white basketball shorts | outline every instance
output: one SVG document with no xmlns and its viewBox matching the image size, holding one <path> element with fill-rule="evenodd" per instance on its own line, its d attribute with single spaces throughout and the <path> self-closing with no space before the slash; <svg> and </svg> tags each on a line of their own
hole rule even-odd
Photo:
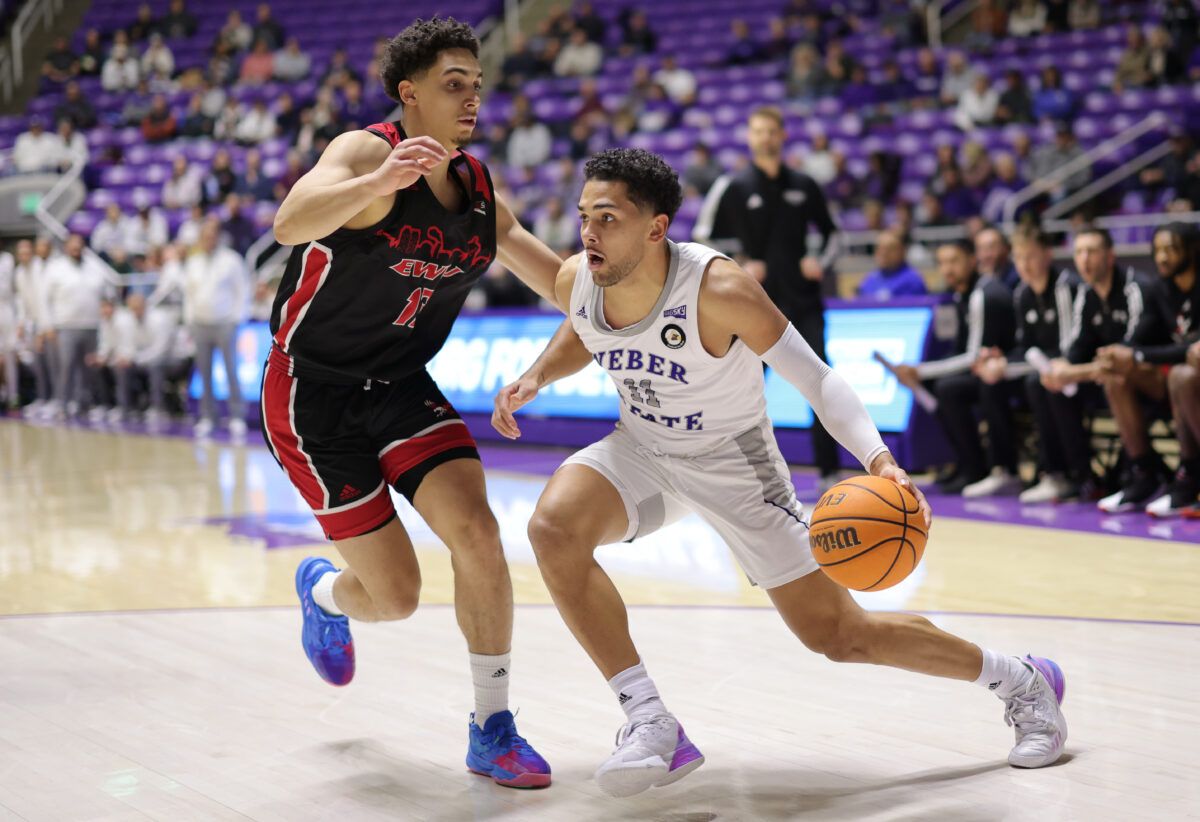
<svg viewBox="0 0 1200 822">
<path fill-rule="evenodd" d="M 789 471 L 775 441 L 769 420 L 764 419 L 757 426 L 699 456 L 675 457 L 640 444 L 622 427 L 568 458 L 563 464 L 582 464 L 600 473 L 616 488 L 624 503 L 629 525 L 623 539 L 629 541 L 647 535 L 693 511 L 710 524 L 725 541 L 752 582 L 765 589 L 777 587 L 818 570 L 809 548 L 807 517 L 796 498 Z"/>
</svg>

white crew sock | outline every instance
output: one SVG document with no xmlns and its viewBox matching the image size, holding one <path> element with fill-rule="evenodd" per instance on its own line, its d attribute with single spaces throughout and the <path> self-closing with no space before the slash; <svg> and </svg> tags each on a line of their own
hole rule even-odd
<svg viewBox="0 0 1200 822">
<path fill-rule="evenodd" d="M 1004 655 L 981 647 L 983 658 L 982 670 L 975 683 L 993 692 L 999 697 L 1004 698 L 1008 697 L 1025 685 L 1033 674 L 1030 668 L 1017 657 Z"/>
<path fill-rule="evenodd" d="M 627 717 L 632 720 L 636 714 L 643 716 L 668 713 L 653 682 L 649 677 L 643 664 L 639 661 L 636 665 L 622 671 L 608 681 Z"/>
<path fill-rule="evenodd" d="M 328 615 L 337 616 L 345 614 L 335 603 L 333 591 L 334 583 L 342 571 L 328 571 L 318 578 L 311 589 L 314 602 Z"/>
<path fill-rule="evenodd" d="M 474 722 L 482 729 L 491 715 L 508 710 L 509 682 L 511 665 L 510 654 L 488 655 L 470 653 L 470 662 L 475 698 Z"/>
</svg>

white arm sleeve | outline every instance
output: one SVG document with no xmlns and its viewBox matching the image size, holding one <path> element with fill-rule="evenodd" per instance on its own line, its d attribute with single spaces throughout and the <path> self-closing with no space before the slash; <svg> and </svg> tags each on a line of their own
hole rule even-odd
<svg viewBox="0 0 1200 822">
<path fill-rule="evenodd" d="M 867 468 L 887 448 L 861 400 L 846 381 L 819 358 L 790 322 L 781 337 L 760 359 L 800 391 L 812 407 L 816 416 L 836 440 Z"/>
</svg>

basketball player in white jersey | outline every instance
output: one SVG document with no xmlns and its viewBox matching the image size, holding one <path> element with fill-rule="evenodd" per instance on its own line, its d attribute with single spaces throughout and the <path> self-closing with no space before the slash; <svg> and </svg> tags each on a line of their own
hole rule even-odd
<svg viewBox="0 0 1200 822">
<path fill-rule="evenodd" d="M 627 717 L 613 754 L 596 770 L 597 783 L 610 795 L 626 796 L 676 781 L 703 763 L 703 757 L 662 701 L 630 637 L 624 602 L 592 554 L 597 546 L 641 537 L 694 510 L 723 537 L 752 581 L 765 589 L 787 625 L 807 647 L 835 661 L 873 663 L 978 683 L 1006 701 L 1005 720 L 1017 730 L 1009 762 L 1018 767 L 1044 767 L 1059 758 L 1068 733 L 1060 708 L 1064 686 L 1062 671 L 1050 659 L 1005 657 L 944 632 L 919 615 L 866 612 L 840 587 L 818 570 L 808 546 L 807 525 L 766 414 L 761 361 L 799 389 L 835 438 L 873 474 L 895 481 L 916 495 L 927 527 L 931 518 L 927 502 L 885 447 L 864 406 L 845 381 L 818 358 L 750 276 L 728 258 L 702 245 L 667 241 L 668 225 L 682 199 L 676 175 L 659 157 L 640 150 L 618 149 L 599 153 L 587 163 L 579 208 L 584 252 L 564 262 L 555 287 L 561 304 L 570 304 L 568 318 L 527 374 L 498 393 L 492 425 L 511 439 L 520 435 L 512 412 L 535 398 L 539 389 L 596 362 L 609 372 L 622 399 L 617 430 L 569 458 L 548 482 L 529 524 L 529 535 L 545 581 L 568 627 L 606 677 Z"/>
<path fill-rule="evenodd" d="M 0 390 L 0 416 L 8 409 L 16 409 L 19 404 L 18 369 L 18 321 L 16 279 L 16 265 L 13 255 L 7 251 L 0 251 L 0 377 L 3 381 L 3 386 Z"/>
</svg>

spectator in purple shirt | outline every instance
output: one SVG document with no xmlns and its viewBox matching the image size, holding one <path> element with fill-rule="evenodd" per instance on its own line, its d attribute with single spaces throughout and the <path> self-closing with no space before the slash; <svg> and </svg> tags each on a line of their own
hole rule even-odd
<svg viewBox="0 0 1200 822">
<path fill-rule="evenodd" d="M 884 230 L 878 236 L 875 252 L 875 258 L 878 268 L 867 275 L 858 288 L 858 297 L 877 300 L 886 300 L 899 296 L 918 296 L 927 294 L 926 285 L 920 273 L 906 262 L 906 247 L 898 231 Z"/>
<path fill-rule="evenodd" d="M 731 24 L 731 33 L 733 42 L 727 50 L 724 61 L 724 65 L 745 65 L 761 61 L 765 57 L 762 47 L 752 38 L 748 24 L 742 19 L 734 19 Z"/>
<path fill-rule="evenodd" d="M 1061 75 L 1057 67 L 1049 66 L 1041 71 L 1041 87 L 1035 94 L 1033 100 L 1033 115 L 1038 120 L 1057 120 L 1070 121 L 1074 116 L 1077 104 L 1077 98 L 1072 92 L 1063 87 Z"/>
<path fill-rule="evenodd" d="M 978 205 L 973 194 L 963 183 L 961 172 L 957 167 L 948 167 L 943 169 L 939 178 L 940 197 L 943 215 L 952 221 L 965 219 L 978 214 Z"/>
</svg>

